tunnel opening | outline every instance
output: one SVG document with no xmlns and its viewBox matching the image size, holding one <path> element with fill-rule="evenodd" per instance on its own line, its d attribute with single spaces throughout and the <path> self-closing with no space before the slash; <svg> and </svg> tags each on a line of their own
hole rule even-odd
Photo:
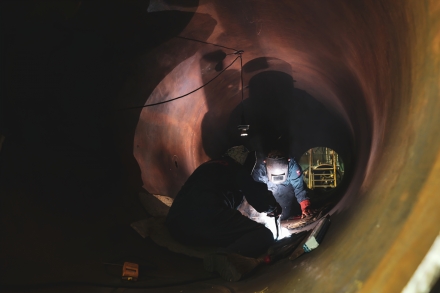
<svg viewBox="0 0 440 293">
<path fill-rule="evenodd" d="M 252 1 L 128 1 L 118 4 L 96 1 L 2 2 L 2 65 L 1 136 L 0 163 L 2 288 L 18 293 L 24 288 L 38 292 L 78 290 L 99 291 L 121 287 L 144 287 L 145 292 L 174 292 L 176 287 L 197 292 L 289 292 L 293 290 L 315 292 L 399 292 L 406 286 L 438 235 L 440 198 L 435 195 L 439 188 L 439 100 L 440 10 L 436 1 L 360 1 L 310 2 L 280 1 L 276 4 Z M 340 154 L 346 169 L 337 193 L 340 198 L 330 211 L 332 222 L 325 240 L 317 250 L 294 262 L 282 261 L 264 268 L 245 282 L 224 284 L 203 272 L 199 259 L 171 252 L 134 232 L 130 224 L 149 216 L 139 203 L 138 192 L 174 196 L 194 169 L 203 162 L 222 153 L 228 145 L 244 144 L 259 151 L 261 160 L 266 150 L 279 143 L 293 156 L 298 157 L 313 147 L 328 147 Z M 187 40 L 193 39 L 243 50 L 244 102 L 240 100 L 240 68 L 237 63 L 226 70 L 217 81 L 187 98 L 165 105 L 143 109 L 119 110 L 182 95 L 209 80 L 231 63 L 233 51 Z M 117 273 L 108 274 L 102 260 L 115 264 L 128 259 L 145 265 L 141 282 L 123 285 Z M 250 126 L 248 138 L 240 137 L 237 127 L 241 122 L 242 112 Z M 322 129 L 306 122 L 310 115 L 326 123 Z M 432 286 L 439 274 L 431 267 L 433 275 L 426 283 Z M 300 103 L 292 112 L 287 108 Z"/>
<path fill-rule="evenodd" d="M 300 164 L 304 172 L 304 181 L 309 189 L 314 189 L 325 188 L 323 189 L 335 188 L 340 185 L 345 173 L 343 160 L 339 156 L 336 151 L 326 147 L 316 147 L 309 150 L 300 157 Z"/>
</svg>

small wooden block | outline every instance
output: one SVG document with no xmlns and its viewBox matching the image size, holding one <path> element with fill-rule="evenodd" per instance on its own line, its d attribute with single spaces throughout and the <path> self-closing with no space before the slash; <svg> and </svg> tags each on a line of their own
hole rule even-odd
<svg viewBox="0 0 440 293">
<path fill-rule="evenodd" d="M 124 262 L 122 270 L 122 279 L 124 280 L 133 281 L 137 281 L 139 274 L 139 265 L 135 263 L 125 262 Z"/>
</svg>

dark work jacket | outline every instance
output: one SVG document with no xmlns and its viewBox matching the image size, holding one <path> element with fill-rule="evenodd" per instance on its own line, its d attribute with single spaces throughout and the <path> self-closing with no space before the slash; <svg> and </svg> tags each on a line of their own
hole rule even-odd
<svg viewBox="0 0 440 293">
<path fill-rule="evenodd" d="M 193 172 L 176 196 L 167 216 L 167 221 L 171 220 L 189 210 L 193 210 L 198 208 L 202 209 L 207 207 L 215 209 L 217 208 L 222 209 L 226 208 L 235 209 L 240 205 L 245 197 L 249 204 L 253 206 L 258 212 L 271 212 L 276 206 L 276 200 L 270 191 L 268 191 L 266 184 L 254 181 L 251 175 L 238 163 L 234 160 L 228 157 L 223 157 L 217 160 L 211 160 L 201 165 Z"/>
</svg>

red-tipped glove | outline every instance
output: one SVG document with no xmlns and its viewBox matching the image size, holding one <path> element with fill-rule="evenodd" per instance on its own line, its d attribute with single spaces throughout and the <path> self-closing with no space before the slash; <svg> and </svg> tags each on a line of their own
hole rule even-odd
<svg viewBox="0 0 440 293">
<path fill-rule="evenodd" d="M 310 204 L 310 200 L 305 200 L 301 202 L 300 201 L 301 211 L 302 209 L 302 214 L 301 218 L 304 218 L 312 214 L 310 207 L 311 203 Z"/>
<path fill-rule="evenodd" d="M 282 212 L 282 208 L 278 202 L 277 203 L 275 209 L 268 213 L 267 214 L 268 217 L 278 217 L 280 216 Z"/>
</svg>

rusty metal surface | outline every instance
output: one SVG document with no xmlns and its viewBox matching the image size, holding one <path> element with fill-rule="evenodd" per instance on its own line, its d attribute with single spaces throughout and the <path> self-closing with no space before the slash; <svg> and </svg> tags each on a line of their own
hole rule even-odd
<svg viewBox="0 0 440 293">
<path fill-rule="evenodd" d="M 0 160 L 1 239 L 2 282 L 10 284 L 13 291 L 22 292 L 16 285 L 63 280 L 107 280 L 101 261 L 126 251 L 157 258 L 161 273 L 150 281 L 161 288 L 134 289 L 93 288 L 98 292 L 176 292 L 176 288 L 185 292 L 401 292 L 439 233 L 440 224 L 440 135 L 440 4 L 437 0 L 327 1 L 186 0 L 134 1 L 2 1 L 2 65 L 4 92 L 1 102 L 0 133 L 3 138 Z M 344 192 L 342 200 L 331 209 L 331 226 L 319 248 L 291 262 L 286 260 L 262 268 L 243 282 L 226 283 L 219 279 L 187 284 L 206 275 L 200 263 L 129 237 L 125 230 L 107 236 L 116 226 L 131 223 L 146 215 L 136 199 L 141 185 L 152 193 L 174 197 L 191 172 L 201 163 L 220 154 L 229 146 L 240 143 L 264 153 L 279 136 L 291 154 L 297 157 L 312 147 L 327 146 L 338 152 L 348 167 L 340 190 Z M 235 59 L 234 50 L 184 39 L 178 35 L 245 51 L 243 58 L 244 104 L 246 122 L 251 125 L 248 138 L 240 141 L 236 126 L 242 122 L 240 64 L 235 63 L 206 87 L 183 99 L 154 107 L 119 111 L 124 108 L 157 102 L 184 94 L 208 82 Z M 65 292 L 67 287 L 60 288 L 35 288 L 36 292 Z M 167 287 L 177 279 L 188 285 Z M 88 290 L 73 286 L 71 291 Z"/>
<path fill-rule="evenodd" d="M 332 211 L 332 225 L 321 248 L 294 263 L 282 263 L 260 274 L 266 279 L 251 278 L 246 284 L 230 285 L 238 292 L 254 292 L 258 286 L 265 292 L 318 292 L 400 292 L 426 253 L 440 229 L 440 199 L 437 195 L 440 186 L 436 178 L 440 173 L 440 138 L 438 134 L 440 103 L 439 95 L 440 73 L 440 4 L 436 1 L 330 1 L 280 1 L 276 2 L 246 1 L 200 1 L 196 13 L 210 16 L 216 22 L 209 35 L 198 33 L 197 26 L 191 23 L 180 35 L 244 50 L 245 110 L 251 125 L 251 139 L 245 143 L 264 150 L 263 142 L 272 139 L 271 135 L 280 134 L 288 137 L 290 153 L 300 154 L 310 148 L 325 145 L 335 150 L 352 163 L 351 178 L 343 199 Z M 174 196 L 189 174 L 202 162 L 221 153 L 228 146 L 240 142 L 234 131 L 240 120 L 240 101 L 239 66 L 237 62 L 213 83 L 192 95 L 178 101 L 142 110 L 134 138 L 134 154 L 141 168 L 144 187 L 152 193 Z M 172 50 L 176 65 L 157 85 L 145 102 L 151 103 L 181 95 L 208 81 L 218 73 L 219 62 L 225 66 L 233 60 L 232 52 L 207 45 L 200 46 L 188 56 L 185 49 L 192 42 L 179 39 L 165 44 L 146 58 L 156 58 L 157 64 L 151 71 L 161 71 L 168 61 Z"/>
</svg>

